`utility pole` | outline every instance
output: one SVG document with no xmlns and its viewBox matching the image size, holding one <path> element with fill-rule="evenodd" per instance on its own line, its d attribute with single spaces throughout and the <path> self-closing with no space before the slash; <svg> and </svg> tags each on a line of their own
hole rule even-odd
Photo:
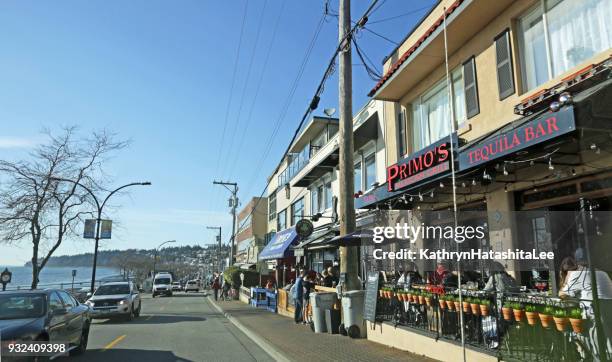
<svg viewBox="0 0 612 362">
<path fill-rule="evenodd" d="M 218 266 L 218 272 L 221 272 L 221 248 L 222 228 L 220 227 L 212 227 L 208 226 L 207 229 L 218 230 L 218 234 L 217 238 L 218 244 L 217 261 L 218 263 L 217 268 Z"/>
<path fill-rule="evenodd" d="M 229 266 L 234 265 L 234 259 L 235 251 L 234 242 L 236 230 L 236 211 L 238 200 L 237 196 L 238 188 L 237 183 L 231 182 L 213 181 L 213 185 L 221 185 L 230 191 L 231 195 L 230 204 L 232 216 L 232 234 L 230 240 L 230 251 Z"/>
<path fill-rule="evenodd" d="M 340 233 L 345 235 L 355 231 L 356 226 L 354 204 L 354 166 L 353 155 L 354 151 L 353 136 L 352 95 L 352 81 L 351 28 L 350 0 L 339 0 L 339 40 L 340 44 L 339 65 L 339 159 L 339 182 L 340 186 L 339 207 Z M 355 290 L 361 288 L 357 277 L 358 271 L 358 252 L 357 247 L 344 247 L 340 248 L 340 271 L 346 275 L 344 290 Z"/>
</svg>

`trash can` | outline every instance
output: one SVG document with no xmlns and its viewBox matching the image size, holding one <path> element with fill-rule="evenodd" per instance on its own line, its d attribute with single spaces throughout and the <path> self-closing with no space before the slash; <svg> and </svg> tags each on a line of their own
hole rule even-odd
<svg viewBox="0 0 612 362">
<path fill-rule="evenodd" d="M 332 334 L 338 334 L 339 332 L 339 328 L 341 320 L 341 315 L 340 310 L 332 309 L 326 309 L 325 312 L 325 317 L 327 333 Z"/>
<path fill-rule="evenodd" d="M 314 329 L 315 333 L 326 333 L 327 331 L 325 313 L 326 309 L 331 309 L 335 301 L 336 297 L 336 293 L 330 292 L 318 292 L 316 293 L 311 293 L 310 297 L 310 301 L 312 308 L 313 319 Z"/>
<path fill-rule="evenodd" d="M 344 321 L 344 327 L 351 338 L 365 338 L 367 334 L 367 329 L 365 325 L 363 317 L 365 292 L 364 290 L 357 290 L 353 291 L 349 291 L 342 294 L 342 302 Z"/>
</svg>

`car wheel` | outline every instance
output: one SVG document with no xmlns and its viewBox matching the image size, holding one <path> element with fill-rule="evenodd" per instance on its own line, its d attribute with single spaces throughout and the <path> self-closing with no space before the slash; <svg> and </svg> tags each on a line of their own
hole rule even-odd
<svg viewBox="0 0 612 362">
<path fill-rule="evenodd" d="M 89 330 L 89 326 L 87 325 L 88 326 L 84 326 L 81 337 L 79 345 L 74 349 L 71 351 L 71 355 L 78 355 L 82 354 L 86 351 L 88 343 Z"/>
<path fill-rule="evenodd" d="M 152 298 L 155 298 L 156 294 L 153 293 L 152 296 Z"/>
<path fill-rule="evenodd" d="M 134 318 L 135 313 L 133 309 L 133 308 L 134 307 L 130 308 L 130 311 L 127 317 L 126 316 L 127 320 L 128 321 L 132 321 Z"/>
</svg>

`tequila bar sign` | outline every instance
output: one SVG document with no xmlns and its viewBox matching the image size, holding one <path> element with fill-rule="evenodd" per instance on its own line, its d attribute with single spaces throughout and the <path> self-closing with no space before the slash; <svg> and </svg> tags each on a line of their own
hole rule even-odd
<svg viewBox="0 0 612 362">
<path fill-rule="evenodd" d="M 513 130 L 485 140 L 462 151 L 459 155 L 460 169 L 463 170 L 476 166 L 540 143 L 553 138 L 572 132 L 576 129 L 573 108 L 572 106 L 561 109 L 557 112 L 549 112 L 542 115 Z"/>
<path fill-rule="evenodd" d="M 397 164 L 387 167 L 387 191 L 391 192 L 397 190 L 416 185 L 449 173 L 451 159 L 450 155 L 451 149 L 449 137 L 447 136 L 441 140 L 401 160 Z M 453 134 L 451 138 L 456 148 L 456 134 Z"/>
</svg>

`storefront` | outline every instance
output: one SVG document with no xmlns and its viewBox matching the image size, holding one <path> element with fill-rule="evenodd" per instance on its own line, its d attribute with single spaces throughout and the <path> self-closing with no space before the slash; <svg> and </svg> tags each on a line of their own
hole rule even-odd
<svg viewBox="0 0 612 362">
<path fill-rule="evenodd" d="M 294 227 L 276 233 L 274 237 L 261 252 L 258 257 L 259 262 L 266 262 L 269 270 L 273 272 L 275 282 L 279 288 L 289 283 L 296 278 L 296 260 L 291 246 L 296 245 L 299 241 L 299 237 Z"/>
</svg>

